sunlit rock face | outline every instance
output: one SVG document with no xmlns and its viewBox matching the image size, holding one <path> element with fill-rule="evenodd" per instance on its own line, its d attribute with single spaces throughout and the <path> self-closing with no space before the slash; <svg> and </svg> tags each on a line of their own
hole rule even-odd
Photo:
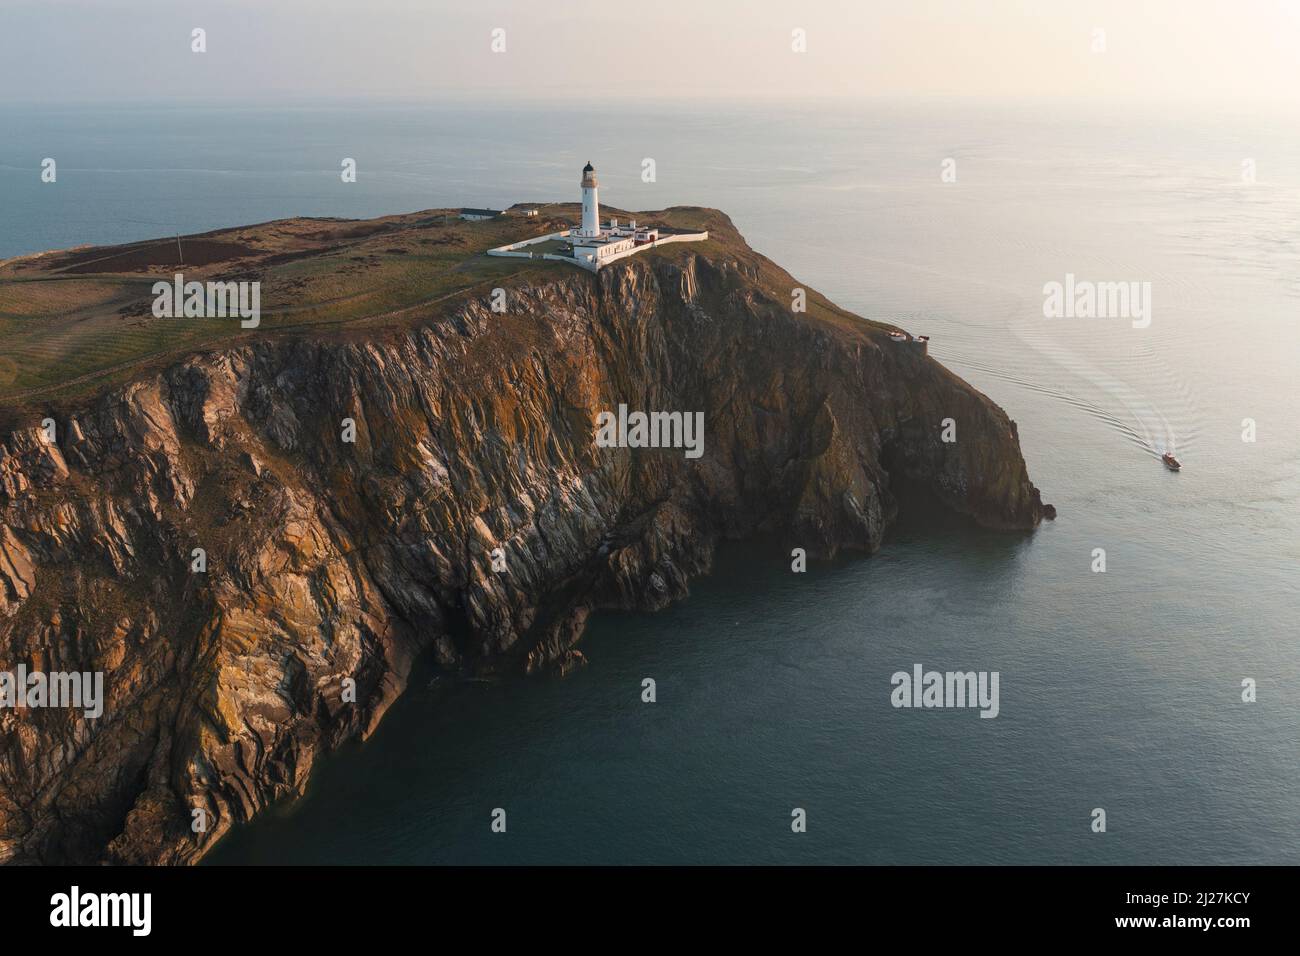
<svg viewBox="0 0 1300 956">
<path fill-rule="evenodd" d="M 315 756 L 373 729 L 423 652 L 454 674 L 572 668 L 587 616 L 597 608 L 658 609 L 687 595 L 690 580 L 708 571 L 719 539 L 774 534 L 812 555 L 876 551 L 897 513 L 896 494 L 904 484 L 992 529 L 1032 530 L 1045 510 L 1021 457 L 1015 426 L 997 406 L 921 352 L 892 342 L 887 331 L 809 294 L 807 312 L 791 309 L 795 280 L 750 249 L 722 216 L 709 244 L 629 259 L 593 275 L 557 266 L 506 283 L 508 310 L 494 313 L 486 299 L 460 298 L 399 327 L 290 336 L 268 334 L 165 363 L 92 397 L 32 413 L 32 425 L 0 436 L 0 666 L 104 672 L 104 714 L 93 722 L 68 709 L 0 709 L 0 858 L 16 862 L 193 863 L 231 826 L 304 787 Z M 646 412 L 703 413 L 702 453 L 692 458 L 679 447 L 600 447 L 594 439 L 597 417 L 621 405 Z M 59 421 L 53 445 L 38 430 L 47 413 Z M 943 420 L 954 421 L 956 441 L 943 441 Z"/>
</svg>

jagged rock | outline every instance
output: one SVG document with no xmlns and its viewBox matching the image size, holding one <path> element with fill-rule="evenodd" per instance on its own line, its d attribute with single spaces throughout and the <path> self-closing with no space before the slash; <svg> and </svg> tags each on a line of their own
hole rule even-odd
<svg viewBox="0 0 1300 956">
<path fill-rule="evenodd" d="M 9 527 L 0 525 L 0 614 L 8 614 L 14 612 L 31 594 L 36 582 L 31 556 Z"/>
</svg>

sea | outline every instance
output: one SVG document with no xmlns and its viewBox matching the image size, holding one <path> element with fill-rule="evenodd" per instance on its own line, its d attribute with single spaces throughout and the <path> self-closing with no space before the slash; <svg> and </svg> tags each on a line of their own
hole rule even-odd
<svg viewBox="0 0 1300 956">
<path fill-rule="evenodd" d="M 921 505 L 908 508 L 881 552 L 791 570 L 790 541 L 729 544 L 689 598 L 658 614 L 597 613 L 581 646 L 590 663 L 571 675 L 461 684 L 424 664 L 370 740 L 320 760 L 305 794 L 232 831 L 207 859 L 210 864 L 1225 864 L 1300 863 L 1300 116 L 1239 105 L 1212 111 L 1128 104 L 867 99 L 778 104 L 745 102 L 525 103 L 407 102 L 0 107 L 0 256 L 193 232 L 293 216 L 365 217 L 437 207 L 577 200 L 581 166 L 595 164 L 604 201 L 631 211 L 704 204 L 727 211 L 751 245 L 848 310 L 931 337 L 931 354 L 992 398 L 1016 421 L 1031 477 L 1060 516 L 1031 535 L 990 534 Z M 999 708 L 992 720 L 971 708 L 895 708 L 895 673 L 923 670 L 998 672 Z M 1051 283 L 1131 283 L 1145 314 L 1045 316 Z M 43 159 L 56 159 L 57 182 L 41 182 Z M 1176 475 L 1160 464 L 1166 450 L 1184 463 Z M 343 160 L 356 160 L 356 183 L 342 182 Z"/>
</svg>

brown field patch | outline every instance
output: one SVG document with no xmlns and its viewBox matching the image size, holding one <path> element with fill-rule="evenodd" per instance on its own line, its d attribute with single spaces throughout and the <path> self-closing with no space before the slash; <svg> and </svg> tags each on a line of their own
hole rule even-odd
<svg viewBox="0 0 1300 956">
<path fill-rule="evenodd" d="M 183 266 L 196 267 L 257 255 L 259 250 L 239 243 L 205 239 L 182 239 L 181 246 L 185 262 L 180 262 L 177 244 L 175 238 L 168 240 L 159 240 L 108 249 L 94 248 L 70 254 L 53 266 L 65 273 L 84 274 L 88 273 L 144 271 L 160 266 Z"/>
</svg>

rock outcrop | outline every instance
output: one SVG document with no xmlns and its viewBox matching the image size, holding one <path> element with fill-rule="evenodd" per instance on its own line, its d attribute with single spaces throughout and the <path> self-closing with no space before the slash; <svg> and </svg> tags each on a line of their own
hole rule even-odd
<svg viewBox="0 0 1300 956">
<path fill-rule="evenodd" d="M 404 686 L 414 658 L 427 652 L 454 673 L 571 667 L 587 616 L 597 608 L 657 609 L 686 595 L 690 579 L 707 572 L 718 540 L 773 533 L 814 555 L 877 550 L 897 511 L 896 490 L 907 483 L 991 529 L 1032 530 L 1044 510 L 1024 467 L 1015 426 L 997 406 L 928 357 L 811 294 L 807 314 L 791 312 L 793 280 L 732 235 L 705 247 L 632 258 L 593 275 L 560 265 L 507 283 L 507 313 L 469 296 L 401 326 L 311 335 L 271 335 L 174 359 L 89 398 L 38 407 L 0 443 L 0 667 L 105 673 L 105 712 L 94 721 L 71 709 L 0 709 L 0 858 L 15 862 L 190 863 L 230 827 L 302 788 L 317 755 L 371 730 Z M 593 439 L 597 413 L 618 407 L 704 413 L 704 454 L 689 460 L 680 449 L 598 448 Z M 941 441 L 941 421 L 954 419 L 958 440 Z M 55 418 L 56 442 L 46 442 L 39 422 Z"/>
</svg>

